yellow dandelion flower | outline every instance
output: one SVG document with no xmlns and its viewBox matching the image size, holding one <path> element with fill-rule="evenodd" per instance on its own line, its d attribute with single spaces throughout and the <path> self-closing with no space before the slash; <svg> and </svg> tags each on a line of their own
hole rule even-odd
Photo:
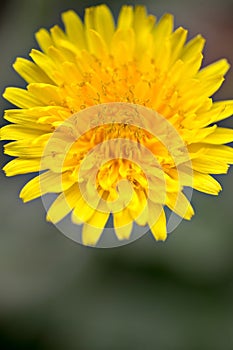
<svg viewBox="0 0 233 350">
<path fill-rule="evenodd" d="M 217 122 L 231 116 L 233 112 L 233 100 L 214 102 L 211 97 L 220 87 L 229 68 L 228 63 L 224 58 L 202 69 L 204 39 L 199 35 L 187 42 L 187 30 L 181 27 L 173 30 L 173 15 L 165 14 L 158 22 L 153 15 L 148 15 L 144 6 L 123 6 L 116 24 L 110 10 L 105 4 L 85 9 L 84 23 L 73 10 L 61 14 L 65 30 L 56 25 L 49 31 L 41 28 L 35 35 L 41 50 L 32 50 L 30 54 L 31 60 L 17 58 L 13 66 L 17 73 L 23 77 L 28 84 L 26 89 L 10 87 L 5 90 L 3 97 L 19 108 L 5 111 L 4 118 L 12 123 L 1 128 L 1 140 L 12 140 L 5 147 L 5 153 L 16 158 L 5 165 L 4 170 L 7 176 L 38 172 L 24 187 L 19 196 L 26 202 L 50 193 L 56 193 L 57 197 L 48 209 L 47 219 L 55 224 L 61 222 L 69 214 L 74 227 L 82 227 L 82 242 L 87 245 L 95 245 L 99 240 L 111 213 L 116 236 L 121 241 L 131 239 L 134 222 L 141 227 L 148 226 L 157 240 L 166 240 L 168 230 L 165 209 L 169 209 L 180 217 L 190 220 L 194 213 L 185 189 L 190 188 L 216 196 L 222 188 L 212 175 L 226 173 L 233 160 L 232 148 L 226 145 L 233 141 L 233 130 L 217 126 Z"/>
</svg>

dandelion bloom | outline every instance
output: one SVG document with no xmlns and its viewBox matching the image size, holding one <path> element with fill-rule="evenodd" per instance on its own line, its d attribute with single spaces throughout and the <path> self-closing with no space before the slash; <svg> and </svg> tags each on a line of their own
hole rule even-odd
<svg viewBox="0 0 233 350">
<path fill-rule="evenodd" d="M 189 221 L 195 212 L 183 191 L 186 185 L 193 189 L 216 196 L 222 188 L 213 175 L 226 173 L 233 160 L 232 148 L 226 145 L 233 140 L 233 130 L 215 124 L 233 114 L 233 101 L 213 101 L 211 97 L 220 87 L 229 68 L 228 63 L 224 58 L 202 69 L 202 52 L 205 40 L 199 35 L 187 42 L 187 30 L 181 27 L 173 30 L 173 15 L 165 14 L 158 22 L 153 15 L 148 15 L 144 6 L 122 6 L 116 25 L 109 9 L 105 4 L 85 9 L 84 23 L 73 10 L 61 14 L 65 30 L 56 25 L 49 31 L 41 28 L 35 35 L 41 50 L 32 50 L 30 54 L 31 60 L 17 58 L 13 66 L 17 73 L 23 77 L 28 84 L 26 89 L 8 87 L 2 96 L 19 108 L 5 111 L 5 119 L 12 123 L 1 128 L 1 140 L 13 140 L 5 145 L 5 153 L 16 158 L 5 165 L 4 170 L 7 176 L 38 172 L 24 187 L 19 196 L 26 202 L 49 193 L 56 193 L 57 197 L 48 210 L 47 219 L 56 224 L 70 213 L 73 224 L 83 225 L 82 242 L 88 245 L 95 245 L 98 241 L 111 213 L 118 240 L 130 239 L 133 221 L 142 226 L 148 224 L 156 240 L 165 240 L 167 236 L 165 207 Z M 99 147 L 108 141 L 108 148 L 123 149 L 122 140 L 128 141 L 144 150 L 139 158 L 134 153 L 127 159 L 130 147 L 123 157 L 119 155 L 113 159 L 108 156 L 93 177 L 93 163 L 90 156 L 82 171 L 83 176 L 79 177 L 83 161 L 94 147 Z M 82 116 L 85 111 L 95 111 L 94 106 L 109 106 L 113 105 L 111 118 L 101 122 L 101 115 L 98 123 L 85 129 L 82 125 Z M 183 160 L 175 161 L 173 155 L 178 153 L 180 139 L 185 146 L 191 162 L 191 172 L 180 183 L 177 167 Z M 114 109 L 117 105 L 133 109 L 143 121 L 143 125 L 124 120 L 122 115 L 131 114 Z M 122 200 L 123 206 L 114 207 L 117 198 L 131 193 L 127 203 Z M 90 195 L 96 189 L 99 200 L 89 203 L 84 194 Z M 157 189 L 149 188 L 148 180 L 156 172 Z M 145 110 L 154 112 L 154 118 L 150 115 L 148 125 L 144 128 L 148 118 L 143 114 Z M 155 157 L 156 162 L 147 161 L 147 149 Z M 178 136 L 170 137 L 168 124 Z M 146 167 L 146 171 L 140 168 L 140 160 Z M 52 138 L 58 129 L 60 137 Z M 55 163 L 62 153 L 62 162 Z M 154 127 L 157 131 L 156 135 L 149 129 Z M 74 115 L 79 116 L 68 125 Z M 100 208 L 104 200 L 105 210 Z M 117 142 L 120 138 L 121 142 L 119 148 Z M 156 211 L 158 217 L 152 219 Z M 77 132 L 81 125 L 82 132 Z M 101 147 L 98 151 L 101 157 Z"/>
</svg>

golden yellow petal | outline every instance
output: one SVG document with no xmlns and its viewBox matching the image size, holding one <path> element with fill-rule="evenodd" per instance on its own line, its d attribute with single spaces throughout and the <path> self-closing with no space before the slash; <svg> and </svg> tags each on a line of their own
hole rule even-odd
<svg viewBox="0 0 233 350">
<path fill-rule="evenodd" d="M 206 128 L 205 128 L 186 130 L 181 131 L 181 133 L 183 140 L 188 144 L 193 143 L 204 142 L 201 140 L 205 140 L 208 136 L 213 134 L 217 128 L 217 125 L 213 125 L 213 126 Z"/>
<path fill-rule="evenodd" d="M 192 160 L 193 171 L 194 170 L 206 174 L 226 174 L 229 168 L 229 167 L 225 162 L 218 160 L 214 160 L 216 159 L 206 156 L 207 157 L 202 156 L 201 158 L 197 158 Z"/>
<path fill-rule="evenodd" d="M 144 35 L 152 30 L 154 26 L 156 21 L 156 17 L 152 15 L 148 15 L 147 12 L 146 7 L 142 5 L 137 5 L 135 6 L 133 22 L 133 28 L 134 28 L 138 41 L 138 35 L 142 34 L 143 37 Z"/>
<path fill-rule="evenodd" d="M 225 145 L 217 145 L 211 144 L 200 143 L 198 144 L 194 144 L 189 147 L 189 148 L 191 152 L 195 152 L 199 155 L 196 158 L 202 159 L 204 161 L 208 164 L 208 162 L 212 162 L 214 161 L 218 162 L 222 164 L 233 164 L 233 148 Z"/>
<path fill-rule="evenodd" d="M 201 53 L 204 47 L 205 41 L 205 40 L 201 35 L 197 35 L 187 43 L 184 47 L 181 55 L 181 59 L 184 61 L 186 61 L 192 59 L 193 56 L 196 56 L 196 54 Z"/>
<path fill-rule="evenodd" d="M 218 194 L 222 189 L 221 185 L 219 184 L 217 180 L 216 180 L 211 176 L 207 174 L 199 173 L 201 172 L 194 171 L 193 174 L 193 188 L 196 190 L 209 194 L 214 195 L 218 195 Z"/>
<path fill-rule="evenodd" d="M 28 91 L 23 89 L 11 87 L 7 87 L 3 95 L 3 97 L 13 104 L 21 108 L 28 108 L 36 106 L 41 106 L 44 104 L 34 96 Z"/>
<path fill-rule="evenodd" d="M 229 146 L 223 145 L 208 145 L 208 147 L 206 147 L 207 151 L 206 154 L 210 157 L 221 160 L 224 162 L 226 162 L 229 164 L 233 164 L 233 148 Z"/>
<path fill-rule="evenodd" d="M 131 204 L 135 204 L 132 207 L 129 203 L 128 209 L 130 214 L 132 218 L 137 224 L 141 226 L 145 226 L 147 224 L 148 220 L 148 213 L 147 198 L 144 192 L 140 190 L 135 192 L 134 196 L 137 196 L 137 199 Z"/>
<path fill-rule="evenodd" d="M 84 19 L 85 30 L 86 29 L 91 29 L 95 28 L 95 19 L 94 21 L 95 13 L 95 7 L 93 6 L 87 8 L 85 8 Z"/>
<path fill-rule="evenodd" d="M 148 220 L 148 209 L 147 204 L 142 211 L 141 211 L 139 215 L 135 215 L 135 212 L 130 211 L 130 213 L 134 221 L 140 226 L 145 226 L 147 224 Z"/>
<path fill-rule="evenodd" d="M 201 66 L 203 58 L 203 54 L 199 52 L 198 53 L 192 56 L 188 61 L 188 59 L 184 62 L 181 57 L 181 59 L 184 64 L 182 69 L 180 78 L 183 76 L 187 77 L 186 78 L 186 79 L 190 78 L 195 77 Z"/>
<path fill-rule="evenodd" d="M 220 121 L 229 117 L 233 115 L 233 100 L 227 100 L 229 101 L 224 101 L 214 102 L 213 107 L 213 109 L 209 112 L 210 116 L 210 123 Z"/>
<path fill-rule="evenodd" d="M 206 78 L 205 80 L 202 79 L 199 91 L 199 94 L 203 94 L 208 97 L 213 95 L 220 87 L 224 81 L 224 79 L 222 75 L 214 75 L 214 76 Z"/>
<path fill-rule="evenodd" d="M 58 84 L 61 84 L 61 81 L 57 79 L 55 73 L 57 69 L 56 65 L 48 55 L 42 53 L 42 52 L 33 49 L 30 54 L 30 55 L 33 60 L 42 70 L 46 72 L 46 73 L 52 81 Z"/>
<path fill-rule="evenodd" d="M 167 237 L 166 220 L 166 218 L 164 210 L 162 206 L 149 202 L 148 204 L 149 214 L 148 223 L 150 227 L 150 229 L 155 239 L 165 241 Z"/>
<path fill-rule="evenodd" d="M 90 203 L 91 205 L 88 204 L 83 196 L 82 194 L 76 203 L 74 209 L 72 213 L 72 221 L 75 223 L 85 222 L 89 220 L 97 209 L 97 206 L 95 207 L 90 206 L 95 204 L 93 203 L 92 202 Z M 97 204 L 98 206 L 98 203 Z"/>
<path fill-rule="evenodd" d="M 54 173 L 50 171 L 46 171 L 46 172 L 34 178 L 27 183 L 22 189 L 20 193 L 20 198 L 25 202 L 32 200 L 41 196 L 47 193 L 59 193 L 68 189 L 74 184 L 68 172 L 61 174 Z"/>
<path fill-rule="evenodd" d="M 169 40 L 168 39 L 173 29 L 173 16 L 169 14 L 165 14 L 159 21 L 155 26 L 152 32 L 153 36 L 153 41 L 152 56 L 154 60 L 156 65 L 160 67 L 161 70 L 167 70 L 168 65 L 170 58 L 171 45 L 171 41 Z"/>
<path fill-rule="evenodd" d="M 24 138 L 23 140 L 7 143 L 4 147 L 4 153 L 9 155 L 11 156 L 25 158 L 32 158 L 41 157 L 43 153 L 43 146 L 41 145 L 33 145 L 33 139 L 25 140 Z"/>
<path fill-rule="evenodd" d="M 183 48 L 187 38 L 188 31 L 181 27 L 178 27 L 175 32 L 172 33 L 171 38 L 171 55 L 170 62 L 171 64 L 175 62 L 178 58 L 180 58 Z"/>
<path fill-rule="evenodd" d="M 104 59 L 104 57 L 106 57 L 108 50 L 107 46 L 100 34 L 96 31 L 92 29 L 88 29 L 90 30 L 87 30 L 86 34 L 88 45 L 89 51 L 93 54 L 98 58 L 100 58 Z"/>
<path fill-rule="evenodd" d="M 54 46 L 59 46 L 59 45 L 62 40 L 66 40 L 67 39 L 65 34 L 63 30 L 57 25 L 56 25 L 52 27 L 50 31 L 51 33 L 51 37 L 54 43 Z"/>
<path fill-rule="evenodd" d="M 211 64 L 200 70 L 201 71 L 197 74 L 197 78 L 203 80 L 208 79 L 212 76 L 214 77 L 220 75 L 220 76 L 224 76 L 228 70 L 229 70 L 230 66 L 226 59 L 222 59 L 218 61 Z"/>
<path fill-rule="evenodd" d="M 101 235 L 106 224 L 110 214 L 108 213 L 101 212 L 97 210 L 93 215 L 83 226 L 82 236 L 82 240 L 83 244 L 88 245 L 96 245 L 96 244 L 100 238 Z"/>
<path fill-rule="evenodd" d="M 153 46 L 153 38 L 152 31 L 156 21 L 156 18 L 153 16 L 147 16 L 146 10 L 144 6 L 136 6 L 135 11 L 134 20 L 135 42 L 136 40 L 135 47 L 135 55 L 141 58 L 143 62 L 146 53 L 149 53 L 148 54 L 151 59 L 151 50 Z M 143 65 L 146 69 L 147 65 L 147 64 Z"/>
<path fill-rule="evenodd" d="M 3 140 L 15 140 L 32 139 L 39 136 L 43 135 L 45 131 L 42 125 L 41 129 L 40 126 L 32 128 L 33 127 L 26 127 L 22 125 L 13 124 L 11 125 L 7 125 L 1 128 L 0 131 L 0 139 Z"/>
<path fill-rule="evenodd" d="M 95 27 L 94 28 L 103 39 L 109 47 L 115 30 L 115 25 L 113 16 L 109 8 L 105 4 L 101 4 L 103 5 L 100 5 L 95 8 L 94 17 L 94 23 Z"/>
<path fill-rule="evenodd" d="M 72 186 L 67 190 L 60 194 L 52 204 L 49 209 L 46 217 L 47 221 L 51 221 L 55 224 L 60 221 L 67 215 L 68 215 L 75 206 L 81 195 L 79 188 L 75 183 L 73 186 Z"/>
<path fill-rule="evenodd" d="M 113 216 L 113 220 L 115 233 L 118 239 L 120 240 L 129 239 L 132 229 L 133 225 L 133 221 L 130 215 L 129 209 L 125 208 L 122 211 L 114 213 Z"/>
<path fill-rule="evenodd" d="M 41 83 L 35 83 L 37 84 L 31 83 L 33 84 L 28 85 L 28 91 L 45 105 L 58 105 L 58 106 L 62 104 L 62 95 L 58 87 L 53 85 Z"/>
<path fill-rule="evenodd" d="M 125 64 L 129 61 L 133 59 L 134 52 L 135 48 L 135 34 L 132 28 L 127 28 L 129 29 L 118 29 L 114 34 L 112 39 L 111 48 L 111 52 L 113 56 L 114 54 L 116 61 L 117 59 L 118 64 Z M 122 55 L 122 52 L 124 52 L 124 55 Z"/>
<path fill-rule="evenodd" d="M 132 6 L 124 5 L 121 9 L 118 18 L 117 29 L 128 30 L 126 29 L 132 28 L 133 24 L 134 15 L 133 8 Z"/>
<path fill-rule="evenodd" d="M 174 19 L 173 15 L 166 13 L 168 14 L 164 14 L 156 25 L 154 29 L 153 34 L 156 40 L 162 43 L 163 40 L 169 36 L 172 32 L 173 31 Z M 158 43 L 155 44 L 158 45 Z"/>
<path fill-rule="evenodd" d="M 183 218 L 187 220 L 190 220 L 194 214 L 194 211 L 189 201 L 186 197 L 182 192 L 174 193 L 175 192 L 171 193 L 167 192 L 166 204 L 168 207 L 170 209 L 178 215 Z"/>
<path fill-rule="evenodd" d="M 216 76 L 214 76 L 207 79 L 201 81 L 196 79 L 190 80 L 189 83 L 189 89 L 187 89 L 187 83 L 185 86 L 184 81 L 180 93 L 182 90 L 182 96 L 180 99 L 180 103 L 182 103 L 183 109 L 184 107 L 187 111 L 192 109 L 194 113 L 195 112 L 202 106 L 203 106 L 207 98 L 217 91 L 222 84 L 224 80 L 224 78 L 220 75 Z"/>
<path fill-rule="evenodd" d="M 55 70 L 59 71 L 59 69 L 64 62 L 67 61 L 73 61 L 74 59 L 74 55 L 66 50 L 66 49 L 64 50 L 62 46 L 62 43 L 65 42 L 67 43 L 67 41 L 63 40 L 61 40 L 58 47 L 52 46 L 48 49 L 48 53 L 47 55 L 53 62 L 56 65 L 57 69 Z M 72 46 L 71 42 L 70 45 Z M 69 44 L 70 43 L 66 44 L 69 45 Z"/>
<path fill-rule="evenodd" d="M 45 169 L 41 169 L 41 160 L 40 158 L 28 159 L 16 158 L 5 165 L 3 169 L 7 176 L 13 176 L 21 174 L 25 174 L 29 173 L 38 172 L 39 170 L 43 170 Z"/>
<path fill-rule="evenodd" d="M 51 114 L 51 112 L 53 113 L 54 117 L 54 118 L 59 119 L 58 115 L 59 109 L 59 108 L 56 109 L 56 113 L 51 107 L 34 107 L 36 108 L 24 109 L 14 109 L 6 110 L 4 116 L 5 119 L 13 123 L 19 124 L 25 126 L 34 128 L 35 126 L 40 129 L 42 130 L 46 130 L 50 127 L 47 125 L 38 125 L 37 123 L 39 120 L 41 115 L 45 115 L 47 116 Z"/>
<path fill-rule="evenodd" d="M 69 40 L 77 47 L 81 50 L 86 48 L 85 36 L 84 31 L 83 24 L 80 18 L 73 10 L 70 10 L 63 13 L 62 14 L 62 20 L 65 26 L 65 30 Z"/>
<path fill-rule="evenodd" d="M 198 129 L 196 128 L 201 128 L 207 126 L 212 123 L 215 123 L 221 120 L 225 119 L 229 117 L 233 114 L 233 101 L 229 100 L 230 101 L 223 101 L 211 103 L 210 107 L 204 110 L 197 110 L 197 112 L 193 115 L 191 114 L 182 121 L 182 125 L 185 127 L 190 128 L 190 125 L 193 125 L 193 128 Z"/>
<path fill-rule="evenodd" d="M 133 228 L 133 223 L 132 220 L 129 224 L 122 226 L 114 226 L 115 233 L 118 239 L 121 240 L 125 240 L 129 239 Z"/>
<path fill-rule="evenodd" d="M 39 82 L 43 81 L 45 83 L 51 84 L 52 82 L 51 80 L 42 69 L 32 62 L 23 58 L 17 58 L 14 64 L 13 63 L 13 67 L 15 70 L 26 82 L 31 83 Z"/>
<path fill-rule="evenodd" d="M 233 131 L 232 129 L 217 127 L 214 131 L 214 132 L 206 136 L 201 142 L 206 143 L 215 144 L 217 145 L 222 144 L 229 143 L 233 141 Z"/>
<path fill-rule="evenodd" d="M 41 49 L 46 53 L 48 50 L 48 48 L 54 44 L 50 34 L 46 29 L 42 28 L 35 34 L 36 39 Z"/>
</svg>

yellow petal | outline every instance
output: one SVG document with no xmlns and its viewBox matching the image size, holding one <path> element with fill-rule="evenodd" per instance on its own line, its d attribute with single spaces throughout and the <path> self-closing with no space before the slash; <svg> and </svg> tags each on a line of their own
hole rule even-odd
<svg viewBox="0 0 233 350">
<path fill-rule="evenodd" d="M 94 28 L 104 40 L 107 45 L 109 46 L 111 42 L 115 29 L 114 19 L 112 14 L 109 8 L 104 4 L 100 5 L 95 8 L 94 18 L 94 22 L 95 28 Z"/>
<path fill-rule="evenodd" d="M 41 157 L 43 153 L 43 146 L 39 145 L 33 145 L 32 142 L 34 140 L 27 140 L 23 139 L 23 140 L 7 143 L 4 147 L 4 153 L 9 155 L 11 156 L 25 158 L 32 158 Z"/>
<path fill-rule="evenodd" d="M 213 134 L 217 128 L 216 124 L 212 126 L 207 128 L 194 129 L 181 131 L 181 134 L 183 138 L 186 142 L 187 144 L 201 142 L 206 139 L 206 137 Z"/>
<path fill-rule="evenodd" d="M 190 60 L 194 56 L 197 54 L 202 52 L 205 43 L 205 39 L 200 35 L 197 35 L 187 43 L 184 47 L 181 55 L 181 59 L 184 61 Z"/>
<path fill-rule="evenodd" d="M 151 15 L 147 15 L 146 7 L 138 5 L 135 8 L 133 26 L 135 34 L 136 44 L 135 54 L 139 56 L 137 57 L 142 57 L 142 53 L 147 52 L 145 51 L 150 52 L 153 45 L 153 39 L 152 30 L 154 27 L 157 18 Z M 144 63 L 144 58 L 143 61 Z"/>
<path fill-rule="evenodd" d="M 28 114 L 28 109 L 10 109 L 5 111 L 4 118 L 5 119 L 13 123 L 22 124 L 24 125 L 25 124 L 32 122 L 32 123 L 36 123 L 38 116 L 36 115 L 32 115 Z"/>
<path fill-rule="evenodd" d="M 122 211 L 114 213 L 113 216 L 113 220 L 115 233 L 118 239 L 120 240 L 129 239 L 132 229 L 133 225 L 133 221 L 127 208 L 124 208 Z"/>
<path fill-rule="evenodd" d="M 224 81 L 224 79 L 222 75 L 214 75 L 211 77 L 209 77 L 202 81 L 200 87 L 199 94 L 203 94 L 203 95 L 208 97 L 213 95 L 220 87 Z"/>
<path fill-rule="evenodd" d="M 145 6 L 141 5 L 136 5 L 135 7 L 133 23 L 133 25 L 138 41 L 138 35 L 140 35 L 143 31 L 143 35 L 144 35 L 152 30 L 154 26 L 156 21 L 156 17 L 152 15 L 147 16 L 147 11 Z"/>
<path fill-rule="evenodd" d="M 61 105 L 62 103 L 62 97 L 60 91 L 58 87 L 50 84 L 38 83 L 33 83 L 28 86 L 28 91 L 45 105 Z"/>
<path fill-rule="evenodd" d="M 36 39 L 40 47 L 45 53 L 47 52 L 49 47 L 53 45 L 53 41 L 50 34 L 46 29 L 42 28 L 35 34 Z"/>
<path fill-rule="evenodd" d="M 88 245 L 96 245 L 101 235 L 106 224 L 110 214 L 108 213 L 101 212 L 97 210 L 93 215 L 88 221 L 88 222 L 83 225 L 82 238 L 83 244 Z"/>
<path fill-rule="evenodd" d="M 75 223 L 80 224 L 81 222 L 85 222 L 89 220 L 92 216 L 96 210 L 97 209 L 91 206 L 92 205 L 95 203 L 90 203 L 91 205 L 88 204 L 82 194 L 77 202 L 76 201 L 75 207 L 72 213 L 72 221 Z"/>
<path fill-rule="evenodd" d="M 212 123 L 215 123 L 221 120 L 225 119 L 229 117 L 233 114 L 233 101 L 229 100 L 230 101 L 223 101 L 211 103 L 210 108 L 206 108 L 208 109 L 199 111 L 198 109 L 195 116 L 190 115 L 190 117 L 186 117 L 183 122 L 182 120 L 182 125 L 185 127 L 190 128 L 190 125 L 192 125 L 196 128 L 199 128 L 204 127 Z"/>
<path fill-rule="evenodd" d="M 59 63 L 59 65 L 63 62 L 69 61 L 74 62 L 76 58 L 80 57 L 81 52 L 80 51 L 74 44 L 67 40 L 67 38 L 65 39 L 61 39 L 57 45 L 55 48 L 55 46 L 51 46 L 48 50 L 48 55 L 56 64 Z M 59 69 L 59 66 L 56 67 Z"/>
<path fill-rule="evenodd" d="M 1 128 L 0 131 L 0 139 L 3 140 L 13 140 L 30 139 L 43 135 L 45 131 L 42 127 L 41 129 L 40 126 L 32 128 L 26 127 L 22 125 L 13 124 L 11 125 L 7 125 Z"/>
<path fill-rule="evenodd" d="M 197 78 L 203 80 L 208 79 L 212 76 L 217 76 L 219 75 L 224 76 L 228 70 L 229 70 L 230 66 L 226 59 L 222 59 L 218 61 L 211 64 L 204 68 L 198 73 Z"/>
<path fill-rule="evenodd" d="M 66 33 L 70 41 L 81 50 L 86 48 L 86 44 L 85 40 L 83 24 L 80 18 L 73 10 L 69 10 L 69 11 L 62 13 L 62 19 L 64 23 Z"/>
<path fill-rule="evenodd" d="M 162 206 L 160 205 L 155 204 L 149 201 L 148 206 L 149 212 L 149 216 L 148 223 L 150 227 L 150 229 L 155 239 L 164 241 L 167 237 L 166 220 L 166 218 L 164 210 Z"/>
<path fill-rule="evenodd" d="M 54 224 L 60 221 L 67 215 L 68 215 L 75 206 L 81 195 L 79 188 L 77 184 L 75 184 L 72 186 L 67 190 L 59 195 L 53 203 L 49 209 L 47 215 L 46 219 L 49 221 L 53 222 Z"/>
<path fill-rule="evenodd" d="M 90 6 L 92 7 L 85 8 L 84 19 L 84 24 L 86 29 L 91 29 L 95 28 L 95 23 L 94 18 L 95 8 L 94 6 Z"/>
<path fill-rule="evenodd" d="M 13 104 L 21 108 L 28 108 L 36 106 L 41 106 L 44 104 L 39 100 L 32 94 L 26 90 L 18 88 L 11 87 L 7 87 L 3 95 L 3 97 Z"/>
<path fill-rule="evenodd" d="M 229 164 L 233 164 L 233 148 L 225 145 L 208 145 L 208 147 L 206 147 L 207 153 L 206 151 L 207 156 L 211 157 L 214 159 L 220 160 Z"/>
<path fill-rule="evenodd" d="M 66 36 L 63 30 L 57 25 L 56 25 L 52 27 L 50 31 L 51 33 L 51 37 L 53 41 L 55 46 L 59 46 L 59 45 L 62 40 L 66 40 Z"/>
<path fill-rule="evenodd" d="M 39 170 L 43 170 L 45 169 L 41 169 L 41 160 L 40 158 L 30 159 L 26 159 L 16 158 L 5 165 L 3 169 L 7 176 L 13 176 L 21 174 L 25 174 L 34 172 L 38 172 Z"/>
<path fill-rule="evenodd" d="M 15 70 L 26 82 L 31 83 L 39 82 L 43 81 L 45 83 L 52 83 L 52 81 L 51 80 L 41 68 L 37 66 L 32 62 L 23 58 L 17 58 L 14 64 L 13 63 L 13 67 Z"/>
<path fill-rule="evenodd" d="M 193 171 L 194 170 L 206 174 L 226 174 L 229 168 L 229 166 L 225 163 L 221 161 L 212 159 L 207 156 L 206 157 L 202 156 L 201 158 L 197 158 L 192 160 Z"/>
<path fill-rule="evenodd" d="M 227 100 L 229 101 L 224 101 L 214 102 L 213 107 L 209 113 L 210 114 L 211 114 L 210 118 L 210 122 L 216 122 L 227 118 L 233 115 L 233 100 Z"/>
<path fill-rule="evenodd" d="M 171 43 L 172 41 L 171 48 L 171 64 L 175 62 L 180 56 L 185 43 L 187 37 L 188 31 L 181 27 L 180 27 L 176 29 L 176 30 L 171 36 Z"/>
<path fill-rule="evenodd" d="M 121 9 L 118 18 L 117 29 L 121 29 L 126 30 L 130 28 L 132 28 L 133 22 L 133 18 L 134 14 L 133 12 L 133 8 L 132 6 L 124 5 Z"/>
<path fill-rule="evenodd" d="M 206 81 L 201 81 L 194 79 L 189 81 L 189 89 L 187 89 L 187 83 L 183 85 L 180 89 L 181 96 L 179 102 L 186 111 L 190 111 L 198 113 L 200 110 L 206 104 L 212 103 L 211 99 L 208 99 L 213 93 L 217 91 L 222 84 L 225 79 L 221 76 L 216 76 L 205 80 Z"/>
<path fill-rule="evenodd" d="M 97 57 L 100 58 L 104 58 L 106 55 L 108 51 L 107 47 L 103 39 L 100 35 L 99 33 L 92 29 L 88 29 L 90 30 L 87 30 L 87 39 L 88 43 L 89 51 Z"/>
<path fill-rule="evenodd" d="M 185 219 L 190 220 L 194 214 L 194 211 L 189 201 L 186 197 L 182 192 L 174 193 L 175 192 L 171 193 L 167 193 L 166 205 L 174 212 L 181 217 Z"/>
<path fill-rule="evenodd" d="M 194 171 L 193 176 L 193 188 L 196 190 L 209 194 L 214 195 L 218 195 L 218 194 L 222 189 L 221 185 L 219 184 L 217 180 L 216 180 L 211 176 L 207 174 L 199 173 L 201 172 Z"/>
<path fill-rule="evenodd" d="M 190 151 L 198 153 L 198 157 L 195 158 L 197 159 L 201 159 L 206 162 L 206 164 L 216 161 L 222 164 L 233 164 L 233 148 L 225 145 L 214 145 L 202 143 L 198 144 L 194 144 L 189 147 Z"/>
<path fill-rule="evenodd" d="M 112 53 L 119 64 L 123 64 L 127 62 L 133 58 L 135 47 L 135 34 L 132 28 L 128 28 L 130 29 L 119 29 L 114 33 L 111 46 L 111 53 Z M 122 52 L 124 52 L 124 55 L 122 55 Z"/>
<path fill-rule="evenodd" d="M 124 226 L 116 227 L 114 226 L 115 233 L 118 239 L 121 240 L 125 240 L 129 239 L 133 228 L 133 222 L 130 223 Z"/>
<path fill-rule="evenodd" d="M 25 109 L 10 109 L 5 111 L 5 113 L 4 118 L 9 121 L 13 123 L 21 124 L 25 125 L 30 126 L 30 124 L 40 123 L 41 118 L 55 118 L 56 121 L 63 121 L 68 118 L 71 114 L 71 112 L 67 110 L 68 109 L 61 106 L 38 106 L 33 108 Z M 41 124 L 39 127 L 42 128 Z M 47 123 L 42 123 L 45 124 Z"/>
<path fill-rule="evenodd" d="M 159 21 L 156 25 L 154 29 L 153 33 L 156 39 L 157 40 L 161 42 L 172 33 L 173 27 L 174 18 L 173 15 L 166 13 L 168 14 L 163 15 Z"/>
<path fill-rule="evenodd" d="M 168 40 L 169 37 L 172 32 L 173 28 L 173 22 L 174 20 L 172 15 L 170 14 L 165 14 L 165 15 L 161 17 L 161 18 L 153 30 L 153 58 L 157 64 L 162 65 L 160 64 L 164 65 L 163 61 L 159 60 L 161 59 L 163 55 L 167 55 L 170 54 L 170 40 Z M 165 59 L 165 65 L 168 61 L 168 57 L 163 57 L 167 59 Z"/>
<path fill-rule="evenodd" d="M 137 198 L 135 201 L 134 206 L 132 206 L 129 204 L 128 208 L 131 216 L 134 221 L 139 225 L 141 226 L 145 226 L 148 221 L 148 212 L 147 199 L 145 194 L 144 191 L 139 190 L 139 191 L 134 192 Z"/>
<path fill-rule="evenodd" d="M 209 135 L 208 135 L 200 142 L 214 144 L 218 145 L 221 144 L 229 143 L 233 141 L 233 131 L 232 129 L 217 127 L 214 132 Z"/>
<path fill-rule="evenodd" d="M 189 78 L 195 77 L 201 66 L 203 58 L 203 54 L 202 53 L 198 53 L 194 55 L 190 58 L 191 59 L 185 61 L 181 71 L 181 76 L 179 77 L 185 76 L 187 80 Z M 183 60 L 182 61 L 183 63 Z"/>
<path fill-rule="evenodd" d="M 46 73 L 52 81 L 59 84 L 59 83 L 62 83 L 56 79 L 56 75 L 54 73 L 57 69 L 56 65 L 48 55 L 42 53 L 42 52 L 33 49 L 30 54 L 30 55 L 33 60 L 42 70 L 46 72 Z"/>
<path fill-rule="evenodd" d="M 131 215 L 134 221 L 140 226 L 145 226 L 147 224 L 148 220 L 148 206 L 146 205 L 140 213 L 140 214 L 136 216 L 134 213 L 130 212 Z"/>
<path fill-rule="evenodd" d="M 24 202 L 27 202 L 34 199 L 39 197 L 47 193 L 59 193 L 64 191 L 68 189 L 73 185 L 73 181 L 71 179 L 68 172 L 66 172 L 62 174 L 57 174 L 50 171 L 48 171 L 34 178 L 27 183 L 22 189 L 20 193 L 20 199 L 21 197 Z"/>
</svg>

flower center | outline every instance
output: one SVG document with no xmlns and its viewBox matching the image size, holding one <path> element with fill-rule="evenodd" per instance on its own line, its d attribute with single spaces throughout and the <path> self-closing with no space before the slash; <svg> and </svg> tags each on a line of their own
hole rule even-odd
<svg viewBox="0 0 233 350">
<path fill-rule="evenodd" d="M 82 172 L 86 179 L 93 178 L 94 173 L 96 176 L 95 181 L 95 185 L 99 193 L 105 191 L 109 191 L 109 200 L 115 200 L 118 195 L 117 183 L 122 180 L 128 180 L 134 188 L 146 192 L 148 186 L 146 176 L 140 166 L 141 160 L 141 145 L 147 147 L 146 141 L 150 136 L 146 131 L 133 125 L 118 123 L 106 124 L 94 128 L 88 131 L 75 141 L 70 150 L 65 162 L 73 165 L 73 171 L 77 174 L 79 174 L 82 161 L 85 160 L 85 165 Z M 94 149 L 98 146 L 98 152 Z M 94 168 L 99 170 L 94 172 Z M 72 160 L 70 157 L 72 154 Z M 71 163 L 73 159 L 73 164 Z"/>
</svg>

